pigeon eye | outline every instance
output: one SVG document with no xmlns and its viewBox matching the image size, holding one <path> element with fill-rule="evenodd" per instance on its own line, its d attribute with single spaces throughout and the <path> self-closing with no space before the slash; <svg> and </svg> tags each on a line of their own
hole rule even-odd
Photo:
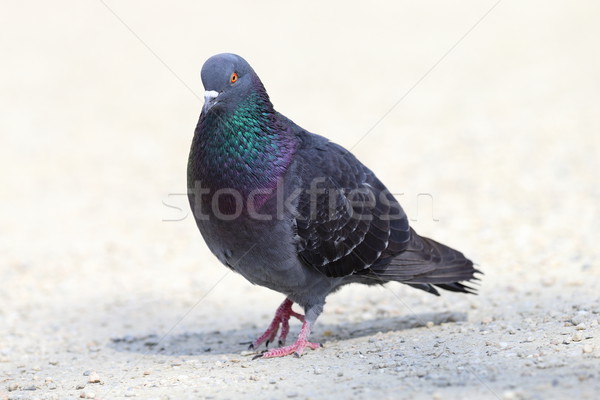
<svg viewBox="0 0 600 400">
<path fill-rule="evenodd" d="M 235 71 L 234 74 L 233 72 L 230 78 L 230 83 L 235 83 L 238 79 L 238 75 Z"/>
</svg>

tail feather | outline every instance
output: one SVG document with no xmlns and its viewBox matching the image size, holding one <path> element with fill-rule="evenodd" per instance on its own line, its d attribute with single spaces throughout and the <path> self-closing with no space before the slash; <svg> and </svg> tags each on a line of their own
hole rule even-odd
<svg viewBox="0 0 600 400">
<path fill-rule="evenodd" d="M 467 258 L 460 252 L 431 239 L 419 236 L 411 227 L 411 237 L 407 249 L 403 252 L 372 267 L 370 271 L 383 279 L 397 281 L 436 295 L 440 295 L 434 286 L 450 291 L 476 294 L 476 289 L 460 282 L 471 282 L 479 279 L 474 275 L 481 272 L 474 267 L 472 261 Z"/>
</svg>

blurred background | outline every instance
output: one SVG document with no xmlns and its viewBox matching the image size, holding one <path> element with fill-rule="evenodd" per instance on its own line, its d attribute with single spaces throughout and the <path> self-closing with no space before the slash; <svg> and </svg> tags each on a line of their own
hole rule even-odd
<svg viewBox="0 0 600 400">
<path fill-rule="evenodd" d="M 420 233 L 460 249 L 476 261 L 485 273 L 479 298 L 445 296 L 439 300 L 398 285 L 392 287 L 417 311 L 487 302 L 491 314 L 507 293 L 540 292 L 539 305 L 544 310 L 575 296 L 598 301 L 600 222 L 600 52 L 598 47 L 600 6 L 594 1 L 506 2 L 443 2 L 370 1 L 356 6 L 346 2 L 296 3 L 283 2 L 105 1 L 6 2 L 0 15 L 0 191 L 0 345 L 7 370 L 51 356 L 58 357 L 65 346 L 76 350 L 113 336 L 168 330 L 177 323 L 176 331 L 249 327 L 265 325 L 282 295 L 249 284 L 220 266 L 205 246 L 190 215 L 185 195 L 187 153 L 202 104 L 201 65 L 212 54 L 234 51 L 248 60 L 262 79 L 277 110 L 305 128 L 351 149 L 398 197 Z M 331 307 L 352 310 L 366 297 L 395 304 L 387 291 L 352 286 L 330 298 Z M 356 313 L 326 313 L 322 321 L 333 323 L 354 318 Z M 178 319 L 200 299 L 204 299 L 185 320 Z"/>
</svg>

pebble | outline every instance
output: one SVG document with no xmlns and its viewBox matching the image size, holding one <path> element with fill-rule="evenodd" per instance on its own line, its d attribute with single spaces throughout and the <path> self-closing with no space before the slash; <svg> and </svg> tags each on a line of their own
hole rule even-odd
<svg viewBox="0 0 600 400">
<path fill-rule="evenodd" d="M 9 392 L 18 390 L 20 386 L 16 383 L 11 383 L 13 384 L 8 385 L 8 390 Z"/>
<path fill-rule="evenodd" d="M 592 353 L 594 349 L 592 345 L 588 344 L 585 344 L 582 348 L 582 352 L 585 354 Z"/>
<path fill-rule="evenodd" d="M 81 392 L 80 396 L 79 396 L 80 398 L 89 399 L 95 399 L 96 395 L 94 392 Z"/>
<path fill-rule="evenodd" d="M 554 277 L 544 277 L 541 282 L 544 287 L 549 287 L 555 284 L 556 280 L 556 278 Z"/>
<path fill-rule="evenodd" d="M 583 337 L 581 333 L 577 332 L 578 333 L 573 334 L 571 338 L 572 341 L 575 342 L 579 342 L 583 340 Z"/>
<path fill-rule="evenodd" d="M 91 374 L 90 372 L 88 379 L 88 383 L 100 383 L 101 381 L 100 377 L 96 372 L 92 372 Z"/>
<path fill-rule="evenodd" d="M 80 384 L 76 385 L 76 390 L 80 390 L 85 388 L 85 384 Z"/>
<path fill-rule="evenodd" d="M 517 394 L 513 391 L 509 390 L 503 392 L 502 397 L 503 400 L 512 400 L 517 399 Z"/>
</svg>

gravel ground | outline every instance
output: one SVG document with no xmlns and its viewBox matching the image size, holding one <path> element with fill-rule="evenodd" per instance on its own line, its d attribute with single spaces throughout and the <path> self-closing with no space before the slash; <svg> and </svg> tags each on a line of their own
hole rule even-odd
<svg viewBox="0 0 600 400">
<path fill-rule="evenodd" d="M 0 49 L 3 67 L 0 77 L 0 180 L 2 184 L 0 255 L 0 399 L 210 399 L 339 399 L 542 399 L 563 398 L 596 399 L 600 390 L 600 178 L 600 60 L 596 38 L 600 37 L 598 2 L 504 2 L 499 3 L 454 49 L 453 45 L 495 4 L 491 1 L 430 4 L 395 2 L 348 7 L 347 3 L 318 6 L 260 3 L 248 10 L 240 1 L 207 7 L 196 2 L 14 2 L 4 5 L 0 18 Z M 350 286 L 331 296 L 313 334 L 325 347 L 296 358 L 252 361 L 245 344 L 263 331 L 283 296 L 251 284 L 220 266 L 204 245 L 189 213 L 184 195 L 187 153 L 201 104 L 199 70 L 207 56 L 230 50 L 247 57 L 262 78 L 276 107 L 298 123 L 351 149 L 396 192 L 418 231 L 466 252 L 484 272 L 479 297 L 445 293 L 438 298 L 396 283 L 380 288 Z M 357 145 L 362 136 L 402 97 L 402 101 Z"/>
</svg>

